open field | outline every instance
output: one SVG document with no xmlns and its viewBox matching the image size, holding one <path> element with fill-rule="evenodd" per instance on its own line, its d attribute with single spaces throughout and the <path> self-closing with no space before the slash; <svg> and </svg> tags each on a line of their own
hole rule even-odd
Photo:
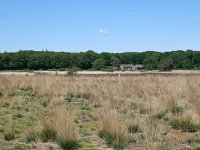
<svg viewBox="0 0 200 150">
<path fill-rule="evenodd" d="M 189 72 L 184 73 L 177 73 L 172 76 L 165 76 L 158 74 L 147 74 L 144 76 L 101 76 L 97 77 L 85 76 L 60 76 L 42 75 L 33 76 L 24 74 L 20 76 L 15 75 L 11 76 L 5 74 L 0 77 L 0 150 L 9 149 L 17 150 L 26 149 L 40 149 L 44 150 L 53 149 L 69 149 L 98 150 L 126 149 L 127 150 L 155 150 L 200 149 L 200 77 L 199 73 Z"/>
</svg>

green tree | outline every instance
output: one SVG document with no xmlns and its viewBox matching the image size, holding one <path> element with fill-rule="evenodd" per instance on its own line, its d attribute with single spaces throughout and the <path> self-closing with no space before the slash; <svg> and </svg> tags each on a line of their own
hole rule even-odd
<svg viewBox="0 0 200 150">
<path fill-rule="evenodd" d="M 159 67 L 159 71 L 171 71 L 174 67 L 173 63 L 171 59 L 165 59 L 161 61 Z"/>
<path fill-rule="evenodd" d="M 100 59 L 96 59 L 93 63 L 93 69 L 96 70 L 100 70 L 105 68 L 106 67 L 106 63 L 104 59 L 102 58 L 98 58 Z"/>
<path fill-rule="evenodd" d="M 121 63 L 120 59 L 116 57 L 112 56 L 111 59 L 111 63 L 113 67 L 119 67 Z"/>
</svg>

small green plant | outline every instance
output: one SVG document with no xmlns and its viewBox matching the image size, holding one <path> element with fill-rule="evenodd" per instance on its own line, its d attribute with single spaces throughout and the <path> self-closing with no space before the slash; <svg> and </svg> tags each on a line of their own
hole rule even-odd
<svg viewBox="0 0 200 150">
<path fill-rule="evenodd" d="M 162 133 L 161 131 L 161 135 L 165 136 L 169 133 L 167 131 L 163 131 Z"/>
<path fill-rule="evenodd" d="M 67 93 L 69 94 L 65 95 L 64 100 L 68 102 L 71 102 L 75 96 L 73 93 Z"/>
<path fill-rule="evenodd" d="M 15 118 L 20 118 L 24 117 L 23 114 L 19 113 L 17 113 L 12 116 Z"/>
<path fill-rule="evenodd" d="M 200 147 L 199 146 L 195 146 L 197 147 L 192 148 L 192 150 L 200 150 Z"/>
<path fill-rule="evenodd" d="M 129 133 L 136 133 L 141 132 L 141 130 L 138 125 L 137 123 L 136 125 L 134 124 L 130 125 L 129 124 L 128 129 Z"/>
<path fill-rule="evenodd" d="M 76 75 L 76 72 L 82 69 L 78 68 L 79 67 L 71 67 L 73 68 L 69 68 L 67 72 L 66 76 L 72 76 Z"/>
<path fill-rule="evenodd" d="M 165 115 L 167 112 L 168 111 L 162 111 L 157 114 L 155 116 L 156 119 L 162 119 Z"/>
<path fill-rule="evenodd" d="M 0 128 L 0 133 L 3 133 L 4 132 L 4 128 Z"/>
<path fill-rule="evenodd" d="M 191 144 L 195 143 L 199 143 L 200 145 L 200 138 L 189 138 L 191 139 L 187 139 L 186 143 Z"/>
<path fill-rule="evenodd" d="M 13 132 L 9 132 L 8 134 L 7 132 L 4 136 L 4 138 L 6 141 L 10 141 L 15 139 L 15 133 Z"/>
<path fill-rule="evenodd" d="M 142 106 L 139 110 L 139 113 L 142 114 L 148 114 L 148 109 L 147 109 L 143 107 Z"/>
<path fill-rule="evenodd" d="M 43 99 L 45 100 L 41 100 L 40 103 L 43 107 L 47 107 L 49 105 L 50 101 L 47 99 Z"/>
<path fill-rule="evenodd" d="M 106 68 L 102 68 L 101 71 L 112 72 L 114 72 L 113 66 L 107 66 Z"/>
<path fill-rule="evenodd" d="M 166 143 L 161 143 L 159 144 L 157 149 L 160 150 L 168 150 L 168 147 Z"/>
<path fill-rule="evenodd" d="M 18 90 L 27 91 L 25 92 L 29 91 L 33 91 L 33 88 L 30 86 L 26 87 L 23 87 Z"/>
<path fill-rule="evenodd" d="M 51 127 L 47 127 L 43 129 L 40 135 L 41 139 L 43 142 L 54 141 L 56 140 L 57 135 L 56 131 L 52 128 Z"/>
<path fill-rule="evenodd" d="M 26 143 L 28 143 L 34 141 L 34 142 L 37 141 L 38 137 L 38 134 L 34 133 L 30 133 L 30 134 L 26 136 Z"/>
<path fill-rule="evenodd" d="M 78 93 L 76 96 L 77 98 L 90 99 L 91 95 L 88 93 Z"/>
<path fill-rule="evenodd" d="M 108 146 L 114 148 L 115 150 L 119 150 L 123 149 L 127 146 L 129 142 L 129 138 L 127 137 L 123 134 L 119 134 L 117 135 L 113 133 L 109 132 L 105 130 L 101 130 L 99 133 L 99 137 L 105 140 Z"/>
<path fill-rule="evenodd" d="M 71 76 L 75 75 L 75 72 L 70 70 L 67 72 L 67 76 Z"/>
<path fill-rule="evenodd" d="M 199 128 L 200 130 L 200 125 L 198 124 L 193 123 L 191 120 L 182 118 L 175 118 L 171 120 L 169 120 L 169 124 L 173 127 L 172 128 L 181 130 L 183 132 L 197 132 L 198 130 Z"/>
<path fill-rule="evenodd" d="M 184 112 L 184 108 L 183 107 L 175 106 L 170 108 L 170 112 L 174 114 L 180 114 Z"/>
<path fill-rule="evenodd" d="M 74 139 L 72 140 L 68 140 L 58 139 L 57 142 L 62 149 L 65 150 L 75 150 L 79 148 L 80 147 L 79 142 L 79 141 Z"/>
<path fill-rule="evenodd" d="M 2 106 L 2 107 L 6 108 L 10 106 L 10 103 L 9 102 L 5 102 Z"/>
<path fill-rule="evenodd" d="M 3 92 L 1 90 L 0 92 L 0 97 L 4 96 L 3 95 Z"/>
</svg>

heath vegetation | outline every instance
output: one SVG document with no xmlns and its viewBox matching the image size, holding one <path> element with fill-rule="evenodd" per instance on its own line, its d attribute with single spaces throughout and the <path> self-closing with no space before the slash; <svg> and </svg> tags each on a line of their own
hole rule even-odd
<svg viewBox="0 0 200 150">
<path fill-rule="evenodd" d="M 200 149 L 199 141 L 200 133 L 200 80 L 199 75 L 175 75 L 171 76 L 161 75 L 147 75 L 140 76 L 114 77 L 110 76 L 102 77 L 51 75 L 23 76 L 2 76 L 0 79 L 0 149 L 64 149 L 68 150 L 77 149 L 102 149 L 115 149 L 119 150 L 124 149 L 150 150 L 173 149 Z"/>
</svg>

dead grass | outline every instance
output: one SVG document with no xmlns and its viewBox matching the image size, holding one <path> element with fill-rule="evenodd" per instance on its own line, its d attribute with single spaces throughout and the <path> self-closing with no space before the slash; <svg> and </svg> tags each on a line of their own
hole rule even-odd
<svg viewBox="0 0 200 150">
<path fill-rule="evenodd" d="M 58 137 L 66 141 L 71 140 L 77 140 L 78 138 L 78 134 L 77 129 L 74 122 L 75 116 L 74 112 L 68 111 L 67 112 L 66 108 L 60 108 L 56 109 L 52 118 L 51 119 L 51 123 L 53 127 L 57 133 Z"/>
<path fill-rule="evenodd" d="M 49 122 L 45 128 L 50 125 L 56 132 L 58 137 L 65 140 L 81 140 L 79 128 L 80 124 L 79 117 L 69 106 L 73 105 L 78 106 L 80 99 L 82 104 L 95 108 L 89 110 L 96 116 L 99 116 L 96 123 L 100 124 L 101 128 L 100 130 L 115 135 L 115 143 L 121 143 L 119 137 L 123 136 L 128 149 L 135 147 L 139 149 L 156 149 L 163 146 L 170 145 L 171 150 L 177 146 L 183 146 L 180 136 L 175 134 L 178 131 L 184 135 L 181 136 L 187 136 L 185 132 L 189 133 L 191 138 L 199 133 L 200 113 L 199 104 L 200 106 L 200 80 L 199 75 L 182 75 L 168 76 L 156 75 L 148 75 L 128 77 L 73 77 L 46 75 L 30 76 L 7 76 L 0 78 L 0 128 L 5 131 L 0 133 L 1 138 L 7 131 L 6 126 L 9 122 L 9 116 L 15 116 L 10 118 L 18 132 L 16 134 L 15 141 L 22 140 L 26 135 L 28 130 L 48 118 Z M 183 128 L 187 124 L 196 126 L 191 134 L 191 132 L 178 127 L 173 126 L 182 124 Z M 136 132 L 128 133 L 128 127 L 136 125 L 140 128 L 141 132 Z M 129 137 L 136 139 L 132 144 L 128 142 Z M 70 93 L 73 97 L 68 101 Z M 172 141 L 170 135 L 175 135 Z M 73 123 L 75 119 L 78 123 Z M 96 129 L 96 134 L 100 131 Z M 22 115 L 21 119 L 18 114 Z M 89 121 L 91 119 L 86 117 Z"/>
</svg>

